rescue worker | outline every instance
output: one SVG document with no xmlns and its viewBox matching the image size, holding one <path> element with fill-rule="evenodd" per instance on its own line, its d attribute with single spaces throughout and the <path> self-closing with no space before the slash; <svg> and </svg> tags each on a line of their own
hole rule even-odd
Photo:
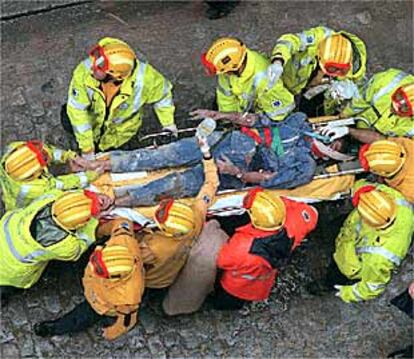
<svg viewBox="0 0 414 359">
<path fill-rule="evenodd" d="M 74 71 L 68 94 L 67 109 L 68 120 L 63 113 L 62 122 L 63 126 L 69 131 L 73 131 L 80 149 L 83 154 L 90 156 L 96 152 L 118 148 L 130 140 L 136 133 L 142 125 L 143 108 L 144 104 L 151 104 L 163 128 L 177 134 L 177 129 L 174 120 L 174 107 L 171 90 L 172 86 L 170 82 L 147 62 L 137 58 L 133 50 L 124 41 L 107 37 L 100 40 L 96 46 L 89 52 L 89 57 L 78 65 Z"/>
<path fill-rule="evenodd" d="M 409 202 L 414 203 L 414 139 L 401 137 L 399 138 L 389 138 L 385 140 L 376 141 L 369 145 L 367 144 L 361 147 L 359 154 L 360 163 L 364 169 L 382 177 L 386 184 L 402 193 Z"/>
<path fill-rule="evenodd" d="M 123 240 L 128 242 L 128 252 L 134 256 L 134 261 L 128 259 L 128 268 L 134 263 L 132 273 L 136 273 L 136 278 L 127 273 L 125 280 L 111 283 L 107 281 L 94 282 L 98 274 L 109 273 L 111 264 L 119 263 L 126 256 L 126 252 L 116 249 L 111 252 L 111 256 L 105 256 L 105 247 L 92 255 L 83 280 L 85 288 L 85 295 L 88 302 L 82 304 L 60 319 L 41 323 L 35 327 L 36 334 L 43 336 L 48 336 L 73 332 L 84 330 L 98 320 L 99 316 L 91 314 L 91 307 L 101 315 L 107 315 L 114 312 L 109 309 L 114 309 L 119 313 L 116 323 L 104 331 L 106 339 L 113 339 L 126 332 L 135 324 L 137 317 L 137 311 L 144 286 L 148 288 L 165 288 L 171 285 L 185 264 L 192 246 L 202 231 L 205 221 L 208 207 L 212 204 L 218 185 L 217 169 L 208 147 L 204 139 L 199 138 L 199 144 L 202 150 L 205 175 L 205 181 L 203 186 L 191 206 L 176 201 L 172 199 L 165 199 L 159 205 L 155 213 L 154 220 L 157 225 L 156 229 L 145 229 L 138 234 L 137 241 L 133 236 L 130 225 L 128 225 L 129 232 Z M 144 265 L 145 275 L 144 283 L 139 273 L 143 265 L 139 258 L 141 254 Z M 141 253 L 137 250 L 134 242 L 139 242 Z M 117 233 L 116 226 L 112 236 Z M 114 242 L 112 237 L 109 244 Z M 119 242 L 113 243 L 118 246 Z"/>
<path fill-rule="evenodd" d="M 371 184 L 365 180 L 356 181 L 354 189 L 353 203 L 356 208 L 348 216 L 336 240 L 333 261 L 328 269 L 327 277 L 321 284 L 328 290 L 335 288 L 337 296 L 347 303 L 363 301 L 375 298 L 383 292 L 391 278 L 392 273 L 402 262 L 408 251 L 414 231 L 414 221 L 412 205 L 396 190 L 382 184 Z"/>
<path fill-rule="evenodd" d="M 104 337 L 109 340 L 113 340 L 126 333 L 136 325 L 139 306 L 144 291 L 145 283 L 144 279 L 145 275 L 140 247 L 133 230 L 133 223 L 128 220 L 121 218 L 110 222 L 100 227 L 100 233 L 112 235 L 110 239 L 102 246 L 98 246 L 91 255 L 82 280 L 84 288 L 85 300 L 64 316 L 53 321 L 47 321 L 36 324 L 34 328 L 36 334 L 42 336 L 56 335 L 85 330 L 97 321 L 107 326 L 103 330 Z"/>
<path fill-rule="evenodd" d="M 27 289 L 37 282 L 50 260 L 74 261 L 78 260 L 83 252 L 95 241 L 95 230 L 98 224 L 98 218 L 101 210 L 106 209 L 112 204 L 112 200 L 106 196 L 87 191 L 76 190 L 68 192 L 52 191 L 40 197 L 24 208 L 6 212 L 0 222 L 0 289 L 2 293 L 13 292 L 13 288 Z"/>
<path fill-rule="evenodd" d="M 270 81 L 276 81 L 281 78 L 285 87 L 294 95 L 298 97 L 298 110 L 304 112 L 309 116 L 319 116 L 325 114 L 334 114 L 342 100 L 348 100 L 358 93 L 357 85 L 363 81 L 366 71 L 366 50 L 364 42 L 353 34 L 343 31 L 338 32 L 323 26 L 319 26 L 314 28 L 308 29 L 296 34 L 284 34 L 277 40 L 271 56 L 272 65 L 268 68 L 268 77 Z"/>
<path fill-rule="evenodd" d="M 217 75 L 218 81 L 216 92 L 218 109 L 235 119 L 242 120 L 249 112 L 262 115 L 274 121 L 281 121 L 295 108 L 294 97 L 283 85 L 282 81 L 269 81 L 265 74 L 271 62 L 265 56 L 255 51 L 248 49 L 243 42 L 235 38 L 224 37 L 216 40 L 202 56 L 202 63 L 207 73 L 211 76 Z"/>
<path fill-rule="evenodd" d="M 251 223 L 238 228 L 228 242 L 222 246 L 217 259 L 217 267 L 223 271 L 218 289 L 215 295 L 214 304 L 216 309 L 239 309 L 247 301 L 259 301 L 267 299 L 275 282 L 278 271 L 287 264 L 293 251 L 316 226 L 318 218 L 318 214 L 315 208 L 304 203 L 293 201 L 287 198 L 274 195 L 260 188 L 254 188 L 245 196 L 243 204 L 251 218 Z"/>
<path fill-rule="evenodd" d="M 6 211 L 24 207 L 38 197 L 54 189 L 61 190 L 66 190 L 86 187 L 91 182 L 97 179 L 101 172 L 98 167 L 96 171 L 88 171 L 58 176 L 54 177 L 48 172 L 48 164 L 55 164 L 72 163 L 78 160 L 77 154 L 72 151 L 66 151 L 53 146 L 44 144 L 38 141 L 29 141 L 25 142 L 19 141 L 10 143 L 1 159 L 0 172 L 0 182 Z"/>
<path fill-rule="evenodd" d="M 371 143 L 386 136 L 395 137 L 414 137 L 414 76 L 397 69 L 391 69 L 375 74 L 370 80 L 362 89 L 360 95 L 356 96 L 352 100 L 342 112 L 340 116 L 344 118 L 349 117 L 357 117 L 363 119 L 357 122 L 357 128 L 350 128 L 341 126 L 337 127 L 332 127 L 328 124 L 322 133 L 329 135 L 334 139 L 338 139 L 348 134 L 363 143 Z"/>
<path fill-rule="evenodd" d="M 266 188 L 292 188 L 307 183 L 312 180 L 316 165 L 311 153 L 311 143 L 306 136 L 311 130 L 304 114 L 296 113 L 270 128 L 261 125 L 257 128 L 246 128 L 241 131 L 231 131 L 227 132 L 217 131 L 208 136 L 209 145 L 213 148 L 212 153 L 218 164 L 220 175 L 220 189 L 240 189 L 249 184 L 257 184 Z M 161 146 L 156 149 L 139 149 L 132 151 L 117 151 L 111 152 L 109 160 L 90 162 L 89 167 L 102 166 L 104 170 L 119 173 L 153 170 L 185 166 L 190 168 L 180 172 L 175 171 L 165 176 L 142 185 L 129 186 L 116 191 L 116 205 L 127 207 L 143 206 L 156 204 L 161 196 L 172 196 L 176 198 L 196 196 L 203 183 L 203 171 L 200 162 L 202 155 L 196 143 L 196 138 L 185 138 L 167 145 Z"/>
</svg>

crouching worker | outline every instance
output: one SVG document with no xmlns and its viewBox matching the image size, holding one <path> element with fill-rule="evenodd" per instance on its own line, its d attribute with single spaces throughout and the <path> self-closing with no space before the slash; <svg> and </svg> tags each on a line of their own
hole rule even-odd
<svg viewBox="0 0 414 359">
<path fill-rule="evenodd" d="M 42 336 L 60 335 L 84 330 L 101 319 L 108 320 L 100 315 L 113 315 L 115 311 L 107 309 L 115 309 L 117 318 L 114 325 L 105 329 L 104 334 L 107 339 L 114 339 L 126 332 L 134 326 L 137 320 L 137 311 L 144 287 L 153 288 L 166 288 L 172 284 L 186 262 L 191 247 L 202 231 L 208 207 L 212 204 L 218 185 L 217 169 L 204 140 L 199 139 L 204 156 L 205 182 L 194 202 L 191 206 L 172 200 L 167 199 L 161 202 L 155 213 L 156 230 L 143 230 L 136 240 L 133 236 L 133 232 L 129 232 L 128 252 L 133 256 L 126 260 L 128 269 L 126 279 L 114 278 L 100 279 L 102 286 L 94 283 L 91 276 L 96 276 L 98 272 L 110 274 L 110 263 L 120 262 L 116 267 L 122 268 L 122 258 L 127 252 L 114 250 L 112 259 L 105 254 L 113 240 L 112 238 L 105 247 L 92 255 L 83 280 L 87 300 L 65 316 L 55 321 L 42 322 L 35 326 L 35 333 Z M 145 273 L 141 277 L 142 267 L 140 259 L 141 255 Z M 136 248 L 132 242 L 139 243 L 141 254 Z M 99 270 L 99 263 L 106 263 Z M 131 273 L 136 273 L 133 278 Z"/>
<path fill-rule="evenodd" d="M 414 203 L 414 139 L 401 137 L 399 138 L 391 138 L 374 142 L 370 145 L 366 144 L 361 147 L 359 155 L 360 162 L 364 169 L 382 177 L 387 185 L 401 192 L 409 202 Z"/>
<path fill-rule="evenodd" d="M 100 211 L 109 207 L 112 201 L 109 197 L 86 191 L 61 192 L 55 191 L 40 197 L 25 208 L 7 212 L 0 221 L 0 289 L 3 296 L 2 300 L 18 288 L 26 289 L 31 287 L 37 282 L 50 260 L 74 261 L 78 260 L 83 252 L 95 241 L 95 230 L 98 224 L 98 218 Z"/>
<path fill-rule="evenodd" d="M 333 256 L 334 260 L 328 269 L 326 278 L 320 287 L 324 286 L 326 290 L 337 289 L 336 295 L 346 302 L 354 302 L 363 301 L 375 298 L 383 292 L 391 278 L 392 273 L 401 263 L 405 257 L 409 248 L 414 229 L 414 220 L 412 207 L 399 192 L 385 185 L 373 185 L 361 180 L 355 184 L 356 191 L 353 197 L 353 203 L 356 208 L 348 216 L 336 240 L 336 248 Z"/>
<path fill-rule="evenodd" d="M 217 259 L 217 267 L 223 271 L 213 301 L 214 307 L 219 310 L 240 309 L 246 301 L 260 301 L 268 298 L 275 281 L 277 273 L 289 260 L 293 250 L 300 245 L 306 235 L 316 227 L 318 214 L 315 208 L 304 203 L 294 201 L 274 195 L 260 188 L 254 188 L 244 197 L 244 206 L 247 210 L 252 223 L 238 228 L 235 233 L 221 249 Z"/>
<path fill-rule="evenodd" d="M 145 275 L 139 243 L 134 236 L 133 223 L 124 219 L 117 219 L 109 223 L 111 227 L 111 238 L 102 246 L 97 247 L 91 256 L 83 277 L 84 292 L 86 300 L 77 306 L 73 310 L 62 317 L 52 321 L 43 322 L 35 325 L 35 333 L 40 336 L 57 335 L 85 330 L 93 324 L 100 321 L 109 326 L 104 328 L 104 337 L 109 340 L 115 339 L 127 332 L 134 327 L 137 321 L 137 313 L 145 287 L 144 277 Z"/>
<path fill-rule="evenodd" d="M 44 194 L 54 189 L 65 190 L 86 187 L 91 181 L 98 179 L 98 173 L 95 171 L 89 171 L 70 174 L 54 177 L 48 171 L 48 164 L 61 164 L 75 161 L 79 158 L 76 153 L 72 151 L 67 151 L 36 141 L 29 141 L 25 142 L 13 142 L 7 148 L 5 153 L 1 159 L 0 170 L 0 182 L 3 195 L 3 200 L 7 211 L 27 206 L 31 201 Z"/>
</svg>

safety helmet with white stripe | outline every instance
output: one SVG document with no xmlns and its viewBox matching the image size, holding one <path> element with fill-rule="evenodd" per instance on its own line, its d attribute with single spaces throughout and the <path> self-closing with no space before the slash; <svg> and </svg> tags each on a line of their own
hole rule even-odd
<svg viewBox="0 0 414 359">
<path fill-rule="evenodd" d="M 115 281 L 128 277 L 133 271 L 135 263 L 135 259 L 127 247 L 119 244 L 117 245 L 112 245 L 101 247 L 97 247 L 90 257 L 89 264 L 93 269 L 96 275 L 100 277 Z"/>
<path fill-rule="evenodd" d="M 388 194 L 378 189 L 372 185 L 367 185 L 358 189 L 355 193 L 352 200 L 353 205 L 357 208 L 362 220 L 371 227 L 377 229 L 384 229 L 390 226 L 394 221 L 396 217 L 397 207 L 395 200 Z"/>
<path fill-rule="evenodd" d="M 321 41 L 318 47 L 318 54 L 319 64 L 322 70 L 326 75 L 334 77 L 344 78 L 352 68 L 353 50 L 351 41 L 341 34 L 334 34 Z"/>
<path fill-rule="evenodd" d="M 284 202 L 280 197 L 260 188 L 254 188 L 247 193 L 243 201 L 243 206 L 247 211 L 250 217 L 253 226 L 259 230 L 268 231 L 275 231 L 279 229 L 284 225 L 286 217 L 286 208 Z"/>
<path fill-rule="evenodd" d="M 83 191 L 76 191 L 66 192 L 53 203 L 52 208 L 52 215 L 56 223 L 68 230 L 74 230 L 85 225 L 92 217 L 98 215 L 101 209 L 98 194 L 85 190 Z"/>
<path fill-rule="evenodd" d="M 394 112 L 398 115 L 405 117 L 414 115 L 414 84 L 408 84 L 398 88 L 392 95 L 392 105 Z"/>
<path fill-rule="evenodd" d="M 44 148 L 43 143 L 36 141 L 29 141 L 17 147 L 8 155 L 5 161 L 5 169 L 10 177 L 17 181 L 31 180 L 39 177 L 47 166 L 50 159 L 48 152 Z"/>
<path fill-rule="evenodd" d="M 399 172 L 403 166 L 406 160 L 406 152 L 403 146 L 395 142 L 386 140 L 374 141 L 372 144 L 367 144 L 361 147 L 359 154 L 361 164 L 365 170 L 370 171 L 380 176 L 390 178 Z"/>
<path fill-rule="evenodd" d="M 172 199 L 166 199 L 161 202 L 155 212 L 154 219 L 160 229 L 165 235 L 173 237 L 177 237 L 188 234 L 194 229 L 195 225 L 195 220 L 194 213 L 190 206 Z"/>
<path fill-rule="evenodd" d="M 222 74 L 239 70 L 243 63 L 247 53 L 247 49 L 244 43 L 235 38 L 227 37 L 216 39 L 206 52 L 202 54 L 201 61 L 207 72 L 210 75 Z"/>
<path fill-rule="evenodd" d="M 101 40 L 89 53 L 89 55 L 92 59 L 92 68 L 94 77 L 99 80 L 103 80 L 108 75 L 110 75 L 117 80 L 121 81 L 128 77 L 132 73 L 135 63 L 136 55 L 129 45 L 122 41 L 117 39 L 113 39 L 113 42 L 102 44 Z"/>
</svg>

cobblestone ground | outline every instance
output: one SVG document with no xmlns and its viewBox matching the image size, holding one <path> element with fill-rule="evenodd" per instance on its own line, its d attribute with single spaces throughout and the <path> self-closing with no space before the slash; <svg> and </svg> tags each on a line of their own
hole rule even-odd
<svg viewBox="0 0 414 359">
<path fill-rule="evenodd" d="M 61 128 L 59 120 L 60 105 L 64 102 L 72 70 L 98 38 L 106 35 L 122 38 L 146 54 L 150 62 L 170 78 L 175 85 L 178 124 L 186 126 L 186 112 L 197 107 L 209 106 L 213 98 L 214 81 L 204 77 L 198 62 L 199 53 L 214 37 L 222 35 L 237 35 L 253 48 L 269 52 L 279 34 L 322 24 L 356 33 L 366 41 L 369 57 L 369 72 L 375 72 L 392 66 L 413 72 L 412 2 L 408 1 L 362 1 L 311 1 L 243 2 L 228 18 L 212 21 L 205 18 L 205 5 L 200 2 L 154 2 L 92 3 L 2 22 L 1 65 L 1 122 L 2 149 L 9 141 L 36 138 L 66 147 L 71 145 Z M 112 343 L 102 340 L 98 327 L 78 335 L 40 339 L 32 334 L 33 324 L 41 320 L 50 319 L 66 312 L 82 299 L 77 266 L 70 264 L 54 264 L 36 286 L 12 301 L 1 313 L 0 345 L 3 358 L 32 357 L 206 357 L 384 357 L 390 352 L 406 345 L 412 340 L 411 322 L 389 304 L 389 299 L 405 288 L 412 277 L 412 254 L 407 258 L 383 296 L 377 300 L 357 305 L 344 304 L 332 295 L 312 297 L 303 289 L 311 277 L 320 275 L 328 260 L 338 226 L 331 214 L 345 212 L 350 208 L 338 202 L 337 207 L 321 208 L 321 218 L 332 220 L 323 222 L 306 245 L 298 251 L 292 263 L 282 274 L 269 302 L 253 306 L 240 312 L 228 313 L 215 312 L 206 307 L 197 314 L 168 319 L 161 314 L 158 297 L 149 297 L 140 312 L 140 324 L 126 336 Z M 149 112 L 144 131 L 157 130 L 157 124 Z"/>
</svg>

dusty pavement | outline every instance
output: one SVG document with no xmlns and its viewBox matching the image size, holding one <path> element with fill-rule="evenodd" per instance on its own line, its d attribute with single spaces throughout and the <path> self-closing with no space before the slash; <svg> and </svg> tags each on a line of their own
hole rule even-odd
<svg viewBox="0 0 414 359">
<path fill-rule="evenodd" d="M 72 70 L 98 38 L 106 35 L 122 38 L 143 52 L 153 65 L 163 72 L 175 85 L 175 99 L 179 124 L 185 126 L 186 112 L 197 107 L 207 106 L 212 102 L 214 81 L 204 77 L 198 62 L 200 51 L 218 35 L 234 35 L 243 39 L 250 47 L 269 52 L 277 37 L 284 32 L 294 32 L 307 27 L 323 24 L 355 33 L 365 40 L 368 48 L 370 73 L 390 67 L 397 67 L 413 73 L 413 10 L 411 1 L 361 1 L 281 1 L 256 3 L 245 1 L 227 18 L 213 21 L 204 18 L 205 6 L 200 2 L 139 2 L 107 3 L 104 10 L 94 3 L 3 21 L 1 25 L 1 148 L 10 141 L 35 138 L 64 146 L 70 145 L 59 124 L 60 105 L 64 102 Z M 363 304 L 347 305 L 333 296 L 315 297 L 307 295 L 304 286 L 326 264 L 336 227 L 333 221 L 324 225 L 296 255 L 293 262 L 281 276 L 277 287 L 269 302 L 236 313 L 221 313 L 205 308 L 198 314 L 171 319 L 162 316 L 157 298 L 149 298 L 141 311 L 140 325 L 126 336 L 112 343 L 102 340 L 97 327 L 79 335 L 40 339 L 32 334 L 32 327 L 37 321 L 56 317 L 70 309 L 82 298 L 75 267 L 69 264 L 53 266 L 39 284 L 16 299 L 1 313 L 0 343 L 2 358 L 27 357 L 212 357 L 382 357 L 412 341 L 411 323 L 404 315 L 388 305 L 389 299 L 405 288 L 412 276 L 412 253 L 406 260 L 386 292 L 380 299 Z M 149 112 L 145 131 L 156 128 L 156 122 Z M 326 208 L 321 217 L 326 218 Z"/>
</svg>

